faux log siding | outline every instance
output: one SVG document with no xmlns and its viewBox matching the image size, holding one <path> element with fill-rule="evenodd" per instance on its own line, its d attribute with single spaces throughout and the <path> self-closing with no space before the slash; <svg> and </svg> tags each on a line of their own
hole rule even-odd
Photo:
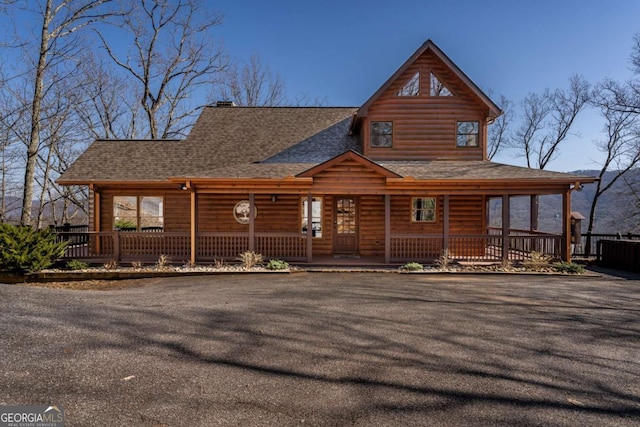
<svg viewBox="0 0 640 427">
<path fill-rule="evenodd" d="M 191 214 L 190 210 L 191 202 L 191 194 L 185 190 L 178 193 L 166 193 L 164 196 L 164 217 L 165 231 L 170 232 L 185 232 L 189 233 L 191 228 Z"/>
<path fill-rule="evenodd" d="M 368 192 L 366 191 L 384 190 L 386 183 L 385 177 L 370 169 L 352 160 L 345 160 L 345 161 L 321 172 L 314 176 L 313 191 L 320 193 L 324 192 L 350 194 L 360 194 Z"/>
<path fill-rule="evenodd" d="M 333 252 L 332 244 L 333 222 L 333 196 L 314 194 L 315 197 L 322 197 L 323 201 L 323 217 L 322 221 L 323 231 L 322 238 L 314 238 L 312 251 L 314 256 L 319 255 L 331 255 Z"/>
<path fill-rule="evenodd" d="M 439 235 L 443 233 L 443 222 L 444 208 L 442 196 L 437 197 L 437 214 L 435 222 L 415 222 L 411 221 L 412 197 L 431 197 L 427 194 L 419 196 L 391 196 L 391 234 L 398 234 L 433 235 Z M 384 209 L 381 214 L 384 216 Z"/>
<path fill-rule="evenodd" d="M 360 255 L 364 256 L 383 257 L 385 248 L 384 219 L 384 196 L 375 195 L 377 196 L 364 196 L 360 197 L 359 240 Z"/>
<path fill-rule="evenodd" d="M 486 106 L 468 89 L 466 85 L 430 52 L 426 52 L 415 61 L 369 108 L 368 116 L 363 125 L 364 142 L 363 146 L 365 156 L 378 160 L 431 160 L 442 159 L 469 160 L 481 160 L 485 157 L 483 146 L 486 142 L 486 130 L 485 120 L 488 113 Z M 393 121 L 393 148 L 373 148 L 369 146 L 370 121 Z M 479 121 L 480 146 L 476 148 L 456 148 L 456 121 Z M 429 97 L 429 82 L 430 70 L 453 92 L 453 96 L 445 97 Z M 397 93 L 418 70 L 420 74 L 420 95 L 413 97 L 398 97 Z"/>
<path fill-rule="evenodd" d="M 255 232 L 285 232 L 290 233 L 299 232 L 300 216 L 299 197 L 294 195 L 278 195 L 276 202 L 271 202 L 271 195 L 255 195 L 255 204 L 257 211 L 257 215 L 255 219 Z M 249 200 L 249 195 L 198 194 L 198 230 L 204 232 L 248 232 L 249 224 L 241 224 L 236 221 L 233 215 L 233 209 L 240 200 Z"/>
<path fill-rule="evenodd" d="M 473 235 L 484 234 L 484 204 L 482 196 L 452 196 L 450 199 L 450 235 Z"/>
<path fill-rule="evenodd" d="M 130 190 L 123 190 L 105 189 L 101 191 L 100 207 L 101 219 L 101 231 L 111 231 L 113 228 L 113 196 L 160 196 L 164 197 L 164 230 L 168 232 L 190 232 L 190 193 L 182 190 L 171 191 L 161 190 L 142 190 L 138 191 Z"/>
</svg>

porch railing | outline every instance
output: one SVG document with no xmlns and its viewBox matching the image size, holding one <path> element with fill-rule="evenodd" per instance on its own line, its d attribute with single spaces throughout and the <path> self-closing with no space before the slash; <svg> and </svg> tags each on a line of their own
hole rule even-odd
<svg viewBox="0 0 640 427">
<path fill-rule="evenodd" d="M 249 237 L 248 233 L 216 232 L 202 232 L 197 234 L 197 242 L 196 246 L 197 254 L 197 261 L 213 261 L 218 259 L 223 260 L 232 260 L 238 257 L 239 254 L 248 250 L 249 246 Z"/>
<path fill-rule="evenodd" d="M 484 235 L 452 235 L 445 240 L 443 236 L 391 235 L 391 262 L 400 262 L 409 260 L 416 261 L 432 261 L 439 258 L 447 248 L 449 257 L 458 261 L 477 262 L 500 262 L 503 258 L 503 236 L 492 234 Z M 535 235 L 508 235 L 508 251 L 505 255 L 509 261 L 521 261 L 531 258 L 531 252 L 540 252 L 555 258 L 560 257 L 562 237 L 556 235 L 539 234 Z"/>
<path fill-rule="evenodd" d="M 160 255 L 167 255 L 172 262 L 184 262 L 190 259 L 191 245 L 190 234 L 185 232 L 113 232 L 58 233 L 58 239 L 69 242 L 64 259 L 83 259 L 96 262 L 111 260 L 127 262 L 136 260 L 151 262 L 156 261 Z M 483 235 L 452 235 L 447 238 L 441 235 L 392 235 L 390 239 L 390 262 L 423 261 L 432 261 L 441 256 L 445 247 L 449 252 L 449 256 L 456 260 L 474 262 L 498 262 L 503 259 L 503 236 L 493 234 Z M 241 253 L 250 249 L 250 233 L 216 232 L 202 232 L 197 234 L 196 247 L 196 262 L 210 262 L 217 259 L 226 260 L 234 260 Z M 268 259 L 283 259 L 293 261 L 304 261 L 307 257 L 307 244 L 306 237 L 298 233 L 263 233 L 259 232 L 254 234 L 253 249 Z M 541 252 L 556 258 L 560 256 L 562 237 L 557 235 L 530 233 L 526 235 L 509 235 L 506 258 L 512 261 L 527 260 L 532 251 Z"/>
<path fill-rule="evenodd" d="M 255 246 L 254 251 L 263 255 L 264 257 L 272 259 L 285 259 L 293 261 L 305 261 L 307 254 L 306 247 L 307 241 L 306 236 L 298 233 L 255 233 Z"/>
</svg>

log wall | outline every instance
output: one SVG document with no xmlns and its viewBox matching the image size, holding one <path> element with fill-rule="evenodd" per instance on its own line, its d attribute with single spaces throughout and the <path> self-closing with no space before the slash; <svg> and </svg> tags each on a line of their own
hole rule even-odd
<svg viewBox="0 0 640 427">
<path fill-rule="evenodd" d="M 118 195 L 125 196 L 164 196 L 164 223 L 166 232 L 181 232 L 188 233 L 190 229 L 190 192 L 176 190 L 150 190 L 102 189 L 101 194 L 101 231 L 111 231 L 113 226 L 113 197 Z M 255 203 L 258 214 L 255 220 L 255 232 L 292 233 L 299 233 L 302 219 L 301 199 L 307 196 L 289 195 L 277 195 L 277 200 L 273 202 L 270 195 L 255 195 Z M 237 194 L 233 195 L 198 193 L 197 198 L 198 211 L 197 219 L 199 232 L 233 232 L 248 233 L 250 225 L 238 223 L 233 216 L 233 208 L 238 201 L 248 199 L 249 195 Z M 359 206 L 358 230 L 359 234 L 359 251 L 361 256 L 374 257 L 383 257 L 385 237 L 384 220 L 384 196 L 376 194 L 356 196 Z M 442 235 L 444 222 L 444 205 L 442 196 L 437 196 L 437 214 L 436 221 L 432 223 L 411 221 L 411 196 L 391 196 L 391 235 Z M 450 201 L 450 234 L 483 234 L 484 205 L 482 196 L 451 196 Z M 322 197 L 323 201 L 322 237 L 313 239 L 313 254 L 319 256 L 333 254 L 332 239 L 334 215 L 333 208 L 334 198 L 339 196 L 314 193 L 314 197 Z M 428 197 L 428 194 L 415 195 Z M 335 188 L 334 184 L 330 184 L 330 188 Z"/>
<path fill-rule="evenodd" d="M 428 50 L 414 62 L 369 108 L 367 117 L 363 123 L 362 130 L 364 155 L 374 160 L 483 160 L 486 154 L 483 147 L 486 143 L 486 135 L 487 131 L 485 122 L 488 112 L 486 107 L 469 88 L 432 53 Z M 369 143 L 370 121 L 393 121 L 393 148 L 370 147 Z M 456 147 L 457 121 L 479 121 L 479 147 Z M 433 97 L 429 95 L 429 83 L 431 70 L 454 95 Z M 419 71 L 420 73 L 420 96 L 397 96 L 398 91 Z"/>
</svg>

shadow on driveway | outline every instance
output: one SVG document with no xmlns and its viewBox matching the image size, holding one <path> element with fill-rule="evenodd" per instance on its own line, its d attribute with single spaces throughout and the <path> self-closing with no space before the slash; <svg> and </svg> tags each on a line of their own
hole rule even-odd
<svg viewBox="0 0 640 427">
<path fill-rule="evenodd" d="M 60 404 L 66 408 L 68 425 L 436 425 L 640 425 L 640 285 L 636 282 L 612 278 L 592 279 L 534 276 L 453 276 L 331 273 L 282 276 L 219 276 L 155 279 L 146 287 L 106 292 L 80 292 L 0 285 L 1 310 L 0 359 L 4 360 L 0 404 Z"/>
</svg>

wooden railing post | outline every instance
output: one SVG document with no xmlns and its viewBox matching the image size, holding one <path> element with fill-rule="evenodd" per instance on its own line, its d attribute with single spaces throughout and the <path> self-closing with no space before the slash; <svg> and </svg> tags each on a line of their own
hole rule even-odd
<svg viewBox="0 0 640 427">
<path fill-rule="evenodd" d="M 444 207 L 443 205 L 444 212 L 443 217 L 444 215 L 443 222 L 443 250 L 448 253 L 449 249 L 449 236 L 450 222 L 449 218 L 450 214 L 450 204 L 449 195 L 444 195 Z"/>
<path fill-rule="evenodd" d="M 390 264 L 391 254 L 391 230 L 390 207 L 390 197 L 389 193 L 384 195 L 385 217 L 385 260 L 385 264 Z"/>
<path fill-rule="evenodd" d="M 509 241 L 510 219 L 510 199 L 509 195 L 503 195 L 502 198 L 502 261 L 504 262 L 508 261 L 509 257 Z"/>
<path fill-rule="evenodd" d="M 113 256 L 115 261 L 119 262 L 120 260 L 120 234 L 119 230 L 114 230 L 113 233 Z"/>
<path fill-rule="evenodd" d="M 254 251 L 255 247 L 255 197 L 254 193 L 250 193 L 249 196 L 250 209 L 249 212 L 249 242 L 248 240 L 249 251 Z"/>
<path fill-rule="evenodd" d="M 308 192 L 307 201 L 307 213 L 306 211 L 307 219 L 306 243 L 307 261 L 309 263 L 311 263 L 313 258 L 312 256 L 313 240 L 313 224 L 312 220 L 313 212 L 313 201 L 312 194 Z"/>
</svg>

